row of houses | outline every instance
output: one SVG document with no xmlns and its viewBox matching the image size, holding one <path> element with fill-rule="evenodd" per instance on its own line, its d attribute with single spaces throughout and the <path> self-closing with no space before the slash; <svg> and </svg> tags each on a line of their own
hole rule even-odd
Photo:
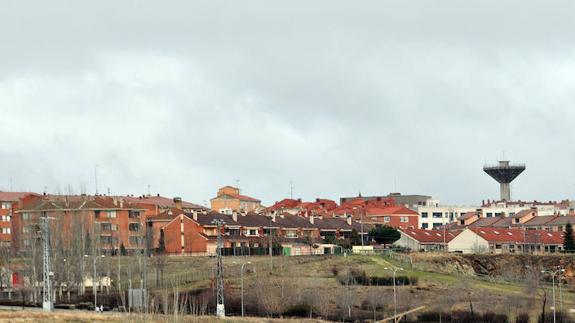
<svg viewBox="0 0 575 323">
<path fill-rule="evenodd" d="M 462 230 L 446 230 L 401 229 L 401 237 L 395 244 L 402 247 L 417 251 L 443 251 L 461 253 L 483 253 L 548 252 L 553 253 L 563 251 L 563 231 L 527 230 L 517 228 L 472 227 L 468 227 Z"/>
<path fill-rule="evenodd" d="M 160 239 L 163 235 L 165 251 L 170 254 L 215 254 L 218 233 L 216 221 L 223 221 L 224 248 L 239 249 L 268 248 L 271 242 L 274 246 L 281 246 L 285 255 L 301 255 L 313 253 L 315 249 L 334 242 L 339 239 L 349 238 L 356 233 L 358 237 L 367 240 L 367 235 L 372 226 L 354 220 L 350 217 L 346 218 L 325 218 L 313 216 L 305 217 L 284 212 L 280 214 L 265 215 L 245 212 L 239 213 L 226 214 L 210 211 L 188 213 L 178 209 L 172 209 L 156 217 L 148 219 L 148 226 L 151 236 L 152 248 L 159 248 Z"/>
<path fill-rule="evenodd" d="M 242 212 L 220 213 L 198 205 L 183 201 L 180 197 L 171 199 L 161 196 L 122 196 L 53 195 L 29 193 L 9 194 L 0 193 L 0 200 L 11 200 L 10 204 L 3 202 L 2 219 L 7 219 L 3 223 L 11 230 L 2 236 L 4 246 L 10 246 L 15 253 L 29 250 L 39 239 L 39 218 L 44 217 L 50 218 L 51 237 L 57 247 L 68 248 L 97 244 L 103 251 L 127 250 L 128 252 L 145 248 L 159 248 L 161 235 L 166 253 L 177 254 L 214 254 L 217 234 L 215 220 L 224 221 L 225 248 L 261 248 L 269 245 L 270 241 L 286 250 L 293 250 L 293 254 L 304 254 L 310 252 L 310 246 L 320 246 L 324 242 L 332 242 L 349 237 L 355 232 L 365 240 L 369 230 L 374 226 L 367 222 L 358 221 L 351 216 L 339 217 L 324 217 L 320 215 L 311 215 L 303 216 L 269 209 L 267 213 Z"/>
</svg>

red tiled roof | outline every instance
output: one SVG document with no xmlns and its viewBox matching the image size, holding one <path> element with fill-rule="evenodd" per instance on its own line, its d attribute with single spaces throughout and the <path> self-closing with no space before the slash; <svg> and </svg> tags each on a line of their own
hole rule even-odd
<svg viewBox="0 0 575 323">
<path fill-rule="evenodd" d="M 247 196 L 238 194 L 224 193 L 226 194 L 219 195 L 222 196 L 226 195 L 237 199 L 238 199 L 242 201 L 255 202 L 262 202 L 258 199 Z"/>
<path fill-rule="evenodd" d="M 132 197 L 134 196 L 119 197 L 130 203 L 136 203 L 150 205 L 156 205 L 159 207 L 165 207 L 167 208 L 176 206 L 172 198 L 161 196 L 145 195 L 147 196 Z M 188 209 L 207 209 L 204 207 L 193 203 L 182 201 L 182 207 Z"/>
<path fill-rule="evenodd" d="M 524 233 L 527 231 L 519 229 L 493 228 L 468 228 L 472 231 L 484 239 L 489 242 L 523 242 L 526 236 Z"/>
<path fill-rule="evenodd" d="M 40 195 L 35 193 L 29 192 L 8 192 L 0 191 L 0 201 L 7 202 L 15 202 L 28 195 L 33 195 L 37 196 Z"/>
<path fill-rule="evenodd" d="M 445 241 L 444 238 L 444 230 L 435 230 L 413 229 L 398 229 L 406 235 L 416 240 L 421 243 L 438 243 L 449 242 L 458 235 L 462 231 L 456 230 L 445 230 Z"/>
<path fill-rule="evenodd" d="M 479 215 L 478 214 L 476 211 L 472 211 L 474 212 L 467 212 L 462 215 L 457 219 L 459 220 L 466 220 Z"/>
<path fill-rule="evenodd" d="M 407 208 L 403 206 L 392 206 L 383 208 L 373 207 L 368 207 L 367 210 L 367 215 L 369 216 L 380 215 L 413 215 L 418 216 L 419 214 L 417 212 Z"/>
</svg>

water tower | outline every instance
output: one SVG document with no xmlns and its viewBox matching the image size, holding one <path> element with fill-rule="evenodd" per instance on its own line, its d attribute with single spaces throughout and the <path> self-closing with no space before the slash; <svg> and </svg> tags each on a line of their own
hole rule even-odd
<svg viewBox="0 0 575 323">
<path fill-rule="evenodd" d="M 517 164 L 513 165 L 508 161 L 499 161 L 499 164 L 495 166 L 489 165 L 484 166 L 483 170 L 495 180 L 500 183 L 500 194 L 501 200 L 510 201 L 511 199 L 510 183 L 519 175 L 523 172 L 526 168 L 524 164 Z"/>
</svg>

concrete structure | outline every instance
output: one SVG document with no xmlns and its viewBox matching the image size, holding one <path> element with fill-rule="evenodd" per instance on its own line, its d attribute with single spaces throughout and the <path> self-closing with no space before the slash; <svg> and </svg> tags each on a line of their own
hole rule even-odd
<svg viewBox="0 0 575 323">
<path fill-rule="evenodd" d="M 222 213 L 231 214 L 234 212 L 253 212 L 258 211 L 261 207 L 261 201 L 252 197 L 246 196 L 240 194 L 240 189 L 232 186 L 226 186 L 219 189 L 216 197 L 210 200 L 212 210 Z"/>
<path fill-rule="evenodd" d="M 510 201 L 511 199 L 510 183 L 527 168 L 522 164 L 512 165 L 507 161 L 499 161 L 499 164 L 495 166 L 489 165 L 484 166 L 483 170 L 499 183 L 500 183 L 500 199 L 506 201 Z"/>
</svg>

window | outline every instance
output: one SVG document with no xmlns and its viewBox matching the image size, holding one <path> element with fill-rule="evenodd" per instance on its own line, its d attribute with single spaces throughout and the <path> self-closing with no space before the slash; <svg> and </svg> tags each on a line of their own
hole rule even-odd
<svg viewBox="0 0 575 323">
<path fill-rule="evenodd" d="M 100 242 L 104 244 L 111 244 L 112 242 L 112 237 L 110 236 L 100 236 Z"/>
<path fill-rule="evenodd" d="M 287 231 L 286 233 L 286 237 L 289 238 L 297 238 L 298 236 L 296 231 Z"/>
<path fill-rule="evenodd" d="M 487 214 L 486 212 L 486 217 L 491 217 L 494 215 L 490 212 L 488 212 Z"/>
<path fill-rule="evenodd" d="M 112 224 L 111 227 L 111 231 L 118 231 L 118 225 L 116 224 Z"/>
<path fill-rule="evenodd" d="M 422 212 L 421 215 L 422 218 L 428 218 L 428 212 Z"/>
<path fill-rule="evenodd" d="M 95 210 L 94 212 L 95 218 L 100 218 L 100 211 L 99 210 Z"/>
<path fill-rule="evenodd" d="M 22 220 L 30 220 L 31 216 L 30 213 L 22 213 Z"/>
<path fill-rule="evenodd" d="M 129 226 L 129 231 L 136 232 L 140 230 L 140 224 L 138 223 L 130 223 Z"/>
<path fill-rule="evenodd" d="M 111 223 L 104 222 L 100 223 L 101 232 L 102 231 L 104 232 L 111 231 L 112 224 Z"/>
<path fill-rule="evenodd" d="M 128 215 L 130 219 L 131 218 L 139 218 L 140 214 L 140 213 L 141 212 L 137 211 L 130 210 Z"/>
<path fill-rule="evenodd" d="M 1 221 L 6 222 L 10 222 L 11 218 L 9 215 L 4 215 L 1 217 Z"/>
<path fill-rule="evenodd" d="M 108 213 L 108 217 L 111 218 L 116 218 L 117 216 L 116 211 L 114 210 L 106 212 Z"/>
<path fill-rule="evenodd" d="M 385 216 L 384 218 L 384 222 L 390 222 L 390 217 L 389 216 Z"/>
<path fill-rule="evenodd" d="M 432 215 L 433 218 L 441 218 L 443 217 L 443 213 L 441 212 L 433 212 Z"/>
<path fill-rule="evenodd" d="M 421 228 L 424 229 L 428 229 L 428 223 L 422 223 L 422 224 Z"/>
<path fill-rule="evenodd" d="M 7 202 L 2 202 L 1 205 L 1 209 L 10 209 L 12 207 L 11 203 Z"/>
<path fill-rule="evenodd" d="M 405 223 L 409 222 L 408 221 L 408 217 L 406 216 L 401 216 L 400 218 L 400 222 Z"/>
<path fill-rule="evenodd" d="M 4 234 L 10 234 L 11 232 L 11 228 L 2 228 L 2 229 L 1 233 Z"/>
<path fill-rule="evenodd" d="M 436 229 L 442 226 L 442 224 L 440 223 L 433 223 L 433 229 Z"/>
</svg>

